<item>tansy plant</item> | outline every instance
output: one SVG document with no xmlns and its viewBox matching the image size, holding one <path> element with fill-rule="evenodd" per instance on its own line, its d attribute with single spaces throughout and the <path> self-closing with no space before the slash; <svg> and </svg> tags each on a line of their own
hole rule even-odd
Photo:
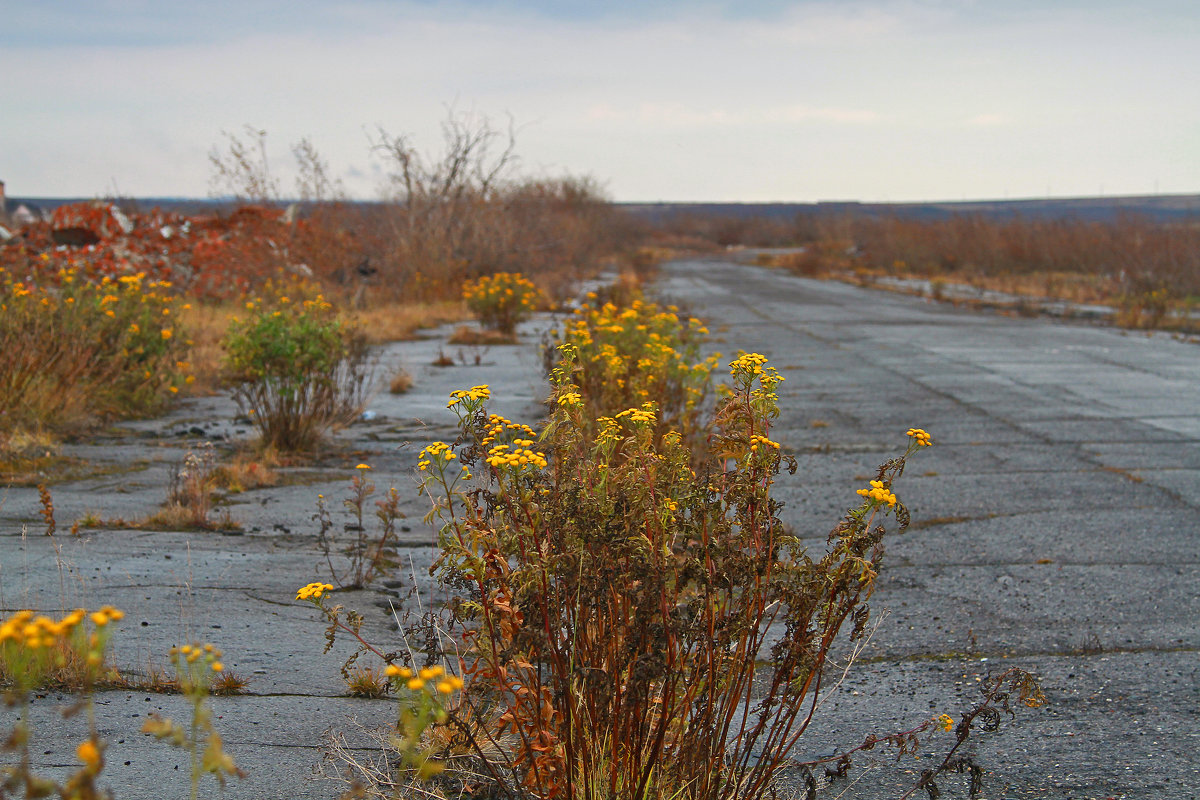
<svg viewBox="0 0 1200 800">
<path fill-rule="evenodd" d="M 41 271 L 21 278 L 0 268 L 0 387 L 0 444 L 5 434 L 21 428 L 68 431 L 108 418 L 141 416 L 160 412 L 180 389 L 193 380 L 185 354 L 187 336 L 180 327 L 178 302 L 170 283 L 150 280 L 143 273 L 90 279 L 71 266 L 54 271 Z"/>
<path fill-rule="evenodd" d="M 674 430 L 688 436 L 701 433 L 699 422 L 702 403 L 710 388 L 711 375 L 718 362 L 719 354 L 703 359 L 699 348 L 707 328 L 696 318 L 683 319 L 674 306 L 663 308 L 636 298 L 624 308 L 610 303 L 586 305 L 565 323 L 557 345 L 556 362 L 551 371 L 551 383 L 564 389 L 555 396 L 560 404 L 584 404 L 584 421 L 614 416 L 620 411 L 652 402 L 658 407 L 658 433 Z"/>
<path fill-rule="evenodd" d="M 450 398 L 462 430 L 457 444 L 435 443 L 421 453 L 423 488 L 434 502 L 429 518 L 440 526 L 437 576 L 452 598 L 449 604 L 466 686 L 464 700 L 448 721 L 472 745 L 498 791 L 518 798 L 677 797 L 716 799 L 763 797 L 785 766 L 807 773 L 819 762 L 798 765 L 790 755 L 815 716 L 835 643 L 864 637 L 887 529 L 907 528 L 908 512 L 893 491 L 908 458 L 932 441 L 924 431 L 912 428 L 905 452 L 882 465 L 875 480 L 830 534 L 825 552 L 815 555 L 783 527 L 772 489 L 781 468 L 796 468 L 771 435 L 782 377 L 757 353 L 732 361 L 728 389 L 713 413 L 706 444 L 698 451 L 676 430 L 663 431 L 660 407 L 651 400 L 606 415 L 590 417 L 586 386 L 558 380 L 543 434 L 486 412 L 490 392 L 479 386 Z M 933 732 L 940 720 L 930 718 L 912 730 L 872 739 L 910 752 L 918 736 Z M 838 756 L 843 775 L 856 748 Z"/>
<path fill-rule="evenodd" d="M 534 284 L 519 273 L 498 272 L 492 275 L 466 282 L 463 287 L 463 298 L 469 308 L 477 317 L 482 327 L 509 336 L 513 336 L 517 324 L 529 318 L 542 301 L 542 294 Z"/>
<path fill-rule="evenodd" d="M 56 794 L 64 798 L 94 798 L 103 797 L 95 783 L 103 768 L 106 745 L 97 731 L 92 695 L 95 688 L 113 679 L 114 672 L 104 663 L 112 624 L 123 619 L 124 613 L 110 605 L 89 613 L 84 609 L 76 609 L 57 620 L 27 610 L 19 611 L 0 623 L 0 678 L 3 682 L 5 704 L 18 707 L 18 720 L 0 749 L 16 755 L 16 762 L 0 768 L 0 797 L 45 797 Z M 81 693 L 81 701 L 65 713 L 72 714 L 82 709 L 86 712 L 88 735 L 75 749 L 80 765 L 63 784 L 33 774 L 30 753 L 33 731 L 29 721 L 29 694 L 35 690 L 47 686 L 66 688 Z"/>
<path fill-rule="evenodd" d="M 223 742 L 213 723 L 213 715 L 208 703 L 214 681 L 225 669 L 220 651 L 210 643 L 193 643 L 171 648 L 169 654 L 181 692 L 192 704 L 192 720 L 187 728 L 171 720 L 152 713 L 141 730 L 186 751 L 190 758 L 191 799 L 197 800 L 200 780 L 204 774 L 212 774 L 223 789 L 226 776 L 245 777 L 232 758 L 223 748 Z"/>
</svg>

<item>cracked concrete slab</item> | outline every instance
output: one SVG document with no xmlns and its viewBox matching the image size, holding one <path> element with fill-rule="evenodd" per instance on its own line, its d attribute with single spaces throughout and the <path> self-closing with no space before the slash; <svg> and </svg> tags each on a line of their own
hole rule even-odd
<svg viewBox="0 0 1200 800">
<path fill-rule="evenodd" d="M 862 660 L 829 698 L 797 754 L 815 757 L 855 745 L 867 733 L 903 729 L 933 714 L 968 708 L 988 670 L 1016 663 L 1041 676 L 1050 706 L 1021 714 L 997 734 L 971 739 L 969 752 L 987 769 L 984 797 L 1193 797 L 1200 782 L 1200 661 L 1200 581 L 1195 514 L 1200 479 L 1200 352 L 1193 344 L 1081 324 L 976 313 L 911 297 L 709 259 L 664 264 L 655 291 L 705 319 L 714 334 L 709 350 L 764 352 L 786 377 L 775 435 L 800 461 L 800 470 L 777 485 L 785 522 L 815 549 L 880 462 L 901 450 L 907 426 L 926 427 L 936 445 L 913 460 L 896 490 L 913 512 L 914 528 L 890 542 L 873 608 L 886 614 Z M 365 612 L 365 631 L 389 650 L 403 647 L 392 613 L 415 583 L 428 599 L 433 532 L 419 521 L 427 507 L 411 488 L 417 453 L 428 441 L 453 437 L 453 416 L 444 408 L 449 391 L 489 382 L 496 412 L 533 423 L 546 390 L 537 342 L 549 319 L 523 327 L 521 346 L 474 349 L 446 345 L 450 327 L 378 351 L 380 379 L 400 364 L 416 379 L 409 395 L 375 394 L 367 419 L 339 433 L 335 447 L 281 485 L 235 495 L 229 512 L 244 525 L 240 535 L 99 528 L 71 536 L 42 537 L 36 489 L 10 488 L 0 507 L 0 606 L 46 609 L 114 602 L 129 612 L 117 635 L 117 663 L 131 672 L 164 661 L 168 646 L 197 637 L 215 641 L 233 670 L 250 678 L 250 695 L 216 699 L 217 727 L 249 776 L 225 790 L 233 798 L 333 798 L 340 786 L 310 779 L 322 756 L 321 736 L 328 727 L 351 730 L 352 745 L 370 748 L 349 719 L 383 727 L 395 716 L 394 702 L 346 699 L 339 669 L 352 648 L 344 642 L 322 655 L 324 625 L 312 608 L 292 601 L 296 587 L 328 575 L 312 518 L 316 493 L 340 500 L 357 463 L 366 460 L 377 485 L 406 491 L 398 573 L 366 590 L 336 594 L 337 601 Z M 249 433 L 228 396 L 191 400 L 164 418 L 124 424 L 69 449 L 108 472 L 52 485 L 60 529 L 90 510 L 102 518 L 145 516 L 164 500 L 171 469 L 203 437 L 225 452 Z M 120 798 L 184 797 L 188 787 L 180 755 L 136 732 L 147 711 L 184 716 L 180 698 L 127 691 L 101 693 L 97 707 L 102 732 L 112 745 L 105 777 Z M 875 798 L 902 794 L 929 762 L 865 758 L 858 783 L 833 781 L 824 796 Z M 49 693 L 34 704 L 39 769 L 64 770 L 81 735 L 78 721 L 57 718 L 58 697 Z M 964 786 L 942 780 L 947 796 L 966 796 Z M 0 727 L 8 727 L 14 711 L 0 708 Z M 444 354 L 454 366 L 432 366 Z"/>
</svg>

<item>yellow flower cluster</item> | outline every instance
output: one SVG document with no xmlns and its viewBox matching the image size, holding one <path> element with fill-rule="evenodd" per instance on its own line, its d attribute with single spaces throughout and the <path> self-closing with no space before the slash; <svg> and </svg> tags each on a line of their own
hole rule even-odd
<svg viewBox="0 0 1200 800">
<path fill-rule="evenodd" d="M 124 613 L 118 609 L 110 605 L 106 605 L 97 611 L 92 613 L 89 618 L 96 627 L 101 628 L 105 626 L 111 621 L 119 621 L 124 618 Z"/>
<path fill-rule="evenodd" d="M 219 673 L 224 670 L 224 666 L 220 659 L 223 653 L 210 643 L 193 643 L 171 648 L 169 653 L 172 658 L 180 660 L 188 665 L 196 664 L 202 660 L 210 668 L 213 673 Z"/>
<path fill-rule="evenodd" d="M 483 276 L 474 282 L 468 281 L 463 286 L 463 299 L 469 303 L 485 301 L 498 301 L 502 299 L 510 299 L 515 303 L 533 308 L 540 293 L 536 286 L 520 273 L 498 272 L 491 276 Z"/>
<path fill-rule="evenodd" d="M 107 605 L 89 615 L 85 609 L 76 609 L 58 620 L 26 610 L 19 611 L 0 623 L 0 666 L 21 690 L 26 690 L 38 686 L 50 670 L 77 663 L 85 670 L 78 677 L 89 679 L 96 677 L 94 671 L 104 664 L 104 650 L 109 634 L 108 625 L 123 618 L 124 612 Z M 93 630 L 85 635 L 83 623 L 90 620 Z"/>
<path fill-rule="evenodd" d="M 335 589 L 331 584 L 318 582 L 312 583 L 300 588 L 297 592 L 296 600 L 318 600 L 327 592 Z"/>
<path fill-rule="evenodd" d="M 481 443 L 481 447 L 487 447 L 503 434 L 516 434 L 531 438 L 537 435 L 529 425 L 514 422 L 495 413 L 488 416 L 488 428 L 485 436 Z"/>
<path fill-rule="evenodd" d="M 776 450 L 780 450 L 780 444 L 764 436 L 752 435 L 750 439 L 750 448 L 751 452 L 757 452 L 760 446 L 772 448 Z"/>
<path fill-rule="evenodd" d="M 656 422 L 656 405 L 652 402 L 648 402 L 643 404 L 641 408 L 631 408 L 616 414 L 616 419 L 622 419 L 628 417 L 629 422 L 633 424 L 643 424 L 654 425 Z"/>
<path fill-rule="evenodd" d="M 582 400 L 581 393 L 572 391 L 561 394 L 557 399 L 557 404 L 560 406 L 575 406 L 581 404 Z"/>
<path fill-rule="evenodd" d="M 426 447 L 420 452 L 418 466 L 421 471 L 426 471 L 431 464 L 433 460 L 437 460 L 447 462 L 456 458 L 456 454 L 451 450 L 450 445 L 441 441 L 437 441 Z"/>
<path fill-rule="evenodd" d="M 765 356 L 757 353 L 744 353 L 729 364 L 732 373 L 745 372 L 758 375 L 763 374 L 763 367 L 769 359 Z"/>
<path fill-rule="evenodd" d="M 86 612 L 82 609 L 77 609 L 56 622 L 45 615 L 35 615 L 31 610 L 21 610 L 0 624 L 0 644 L 12 641 L 23 647 L 33 650 L 52 647 L 57 641 L 68 636 L 75 627 L 84 619 Z"/>
<path fill-rule="evenodd" d="M 487 385 L 479 385 L 467 390 L 457 390 L 451 393 L 447 408 L 452 408 L 463 400 L 487 400 L 490 396 L 490 387 Z"/>
<path fill-rule="evenodd" d="M 779 375 L 775 368 L 767 366 L 768 358 L 760 353 L 744 353 L 730 363 L 730 371 L 735 380 L 744 382 L 749 385 L 756 377 L 762 387 L 751 392 L 754 397 L 775 399 L 774 393 L 779 383 L 783 382 L 785 378 Z"/>
<path fill-rule="evenodd" d="M 944 731 L 950 731 L 954 726 L 954 722 L 953 718 L 946 714 L 942 714 L 936 720 L 939 727 Z"/>
<path fill-rule="evenodd" d="M 549 464 L 544 454 L 527 448 L 534 444 L 533 439 L 514 439 L 512 450 L 508 444 L 502 444 L 492 447 L 488 452 L 487 463 L 494 468 L 509 466 L 519 468 L 530 465 L 542 470 Z"/>
<path fill-rule="evenodd" d="M 597 419 L 597 444 L 603 446 L 607 446 L 615 443 L 620 436 L 622 430 L 620 424 L 616 420 L 611 417 L 601 417 Z"/>
<path fill-rule="evenodd" d="M 673 308 L 663 311 L 656 305 L 637 300 L 623 309 L 611 303 L 577 309 L 575 318 L 566 324 L 560 346 L 564 360 L 577 362 L 581 370 L 571 376 L 596 411 L 611 413 L 615 410 L 650 401 L 657 401 L 667 420 L 692 411 L 700 400 L 716 359 L 701 359 L 698 351 L 699 337 L 705 330 L 696 318 L 683 323 Z"/>
<path fill-rule="evenodd" d="M 912 438 L 918 446 L 923 447 L 932 445 L 930 434 L 925 431 L 925 430 L 917 428 L 909 428 L 906 435 Z"/>
<path fill-rule="evenodd" d="M 861 489 L 857 491 L 857 494 L 864 496 L 875 503 L 882 504 L 886 504 L 890 507 L 894 507 L 897 501 L 896 495 L 886 488 L 885 484 L 881 481 L 877 480 L 871 480 L 869 489 Z"/>
<path fill-rule="evenodd" d="M 415 672 L 409 668 L 389 664 L 385 670 L 385 675 L 403 682 L 410 691 L 420 691 L 426 688 L 427 684 L 432 683 L 435 691 L 440 694 L 448 695 L 463 688 L 464 683 L 459 677 L 452 675 L 447 675 L 444 669 L 440 666 L 427 667 Z"/>
<path fill-rule="evenodd" d="M 484 327 L 511 334 L 516 324 L 527 318 L 536 308 L 541 298 L 541 293 L 534 284 L 519 273 L 498 272 L 491 276 L 480 277 L 477 281 L 464 283 L 463 298 L 472 312 L 477 316 Z"/>
</svg>

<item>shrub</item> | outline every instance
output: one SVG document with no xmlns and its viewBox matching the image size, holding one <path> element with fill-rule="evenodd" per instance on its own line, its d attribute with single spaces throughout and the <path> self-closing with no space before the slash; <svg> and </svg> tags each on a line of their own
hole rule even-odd
<svg viewBox="0 0 1200 800">
<path fill-rule="evenodd" d="M 570 386 L 559 386 L 547 433 L 536 443 L 527 428 L 486 413 L 487 392 L 480 386 L 451 400 L 464 431 L 459 451 L 437 442 L 424 451 L 422 467 L 441 527 L 438 575 L 457 594 L 451 606 L 462 636 L 461 655 L 474 729 L 462 716 L 458 728 L 470 738 L 507 742 L 507 762 L 491 768 L 506 795 L 545 798 L 680 796 L 699 798 L 754 797 L 764 793 L 806 727 L 835 641 L 845 626 L 853 639 L 863 635 L 882 550 L 886 516 L 903 530 L 909 517 L 891 489 L 910 455 L 930 440 L 914 428 L 905 454 L 883 464 L 858 505 L 831 531 L 828 550 L 816 559 L 783 527 L 771 489 L 780 467 L 796 468 L 769 436 L 780 378 L 761 355 L 749 354 L 731 363 L 733 388 L 716 410 L 703 469 L 678 432 L 657 436 L 658 412 L 653 400 L 599 420 L 585 419 L 588 405 Z M 468 492 L 461 481 L 474 469 L 486 476 L 486 488 Z"/>
<path fill-rule="evenodd" d="M 507 336 L 513 336 L 516 325 L 529 318 L 540 302 L 541 294 L 535 285 L 519 273 L 500 272 L 464 283 L 463 296 L 468 307 L 476 316 L 485 329 L 495 330 Z"/>
<path fill-rule="evenodd" d="M 0 432 L 45 428 L 69 431 L 103 419 L 149 415 L 160 411 L 183 384 L 191 381 L 183 354 L 186 338 L 179 329 L 174 296 L 168 283 L 148 280 L 141 274 L 88 281 L 71 268 L 43 275 L 36 280 L 16 280 L 13 274 L 0 269 Z"/>
<path fill-rule="evenodd" d="M 248 316 L 235 320 L 224 340 L 227 369 L 235 382 L 234 399 L 261 435 L 261 446 L 288 452 L 313 450 L 328 430 L 351 422 L 362 410 L 369 381 L 364 339 L 341 319 L 320 294 L 311 299 L 297 299 L 281 294 L 273 298 L 247 301 Z"/>
</svg>

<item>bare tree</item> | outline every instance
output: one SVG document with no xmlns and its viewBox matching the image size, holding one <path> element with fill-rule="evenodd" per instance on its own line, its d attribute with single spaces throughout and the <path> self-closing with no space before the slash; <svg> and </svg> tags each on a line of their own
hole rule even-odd
<svg viewBox="0 0 1200 800">
<path fill-rule="evenodd" d="M 340 179 L 331 179 L 328 162 L 322 158 L 311 139 L 304 137 L 298 142 L 292 145 L 292 152 L 295 158 L 297 167 L 296 188 L 297 196 L 301 201 L 318 203 L 331 202 L 346 202 L 345 190 Z"/>
<path fill-rule="evenodd" d="M 267 132 L 246 124 L 243 131 L 244 137 L 225 131 L 221 132 L 226 141 L 226 150 L 215 147 L 209 152 L 209 159 L 214 171 L 210 181 L 210 193 L 216 196 L 232 195 L 238 202 L 264 204 L 277 201 L 280 195 L 278 181 L 271 174 L 266 147 Z"/>
</svg>

